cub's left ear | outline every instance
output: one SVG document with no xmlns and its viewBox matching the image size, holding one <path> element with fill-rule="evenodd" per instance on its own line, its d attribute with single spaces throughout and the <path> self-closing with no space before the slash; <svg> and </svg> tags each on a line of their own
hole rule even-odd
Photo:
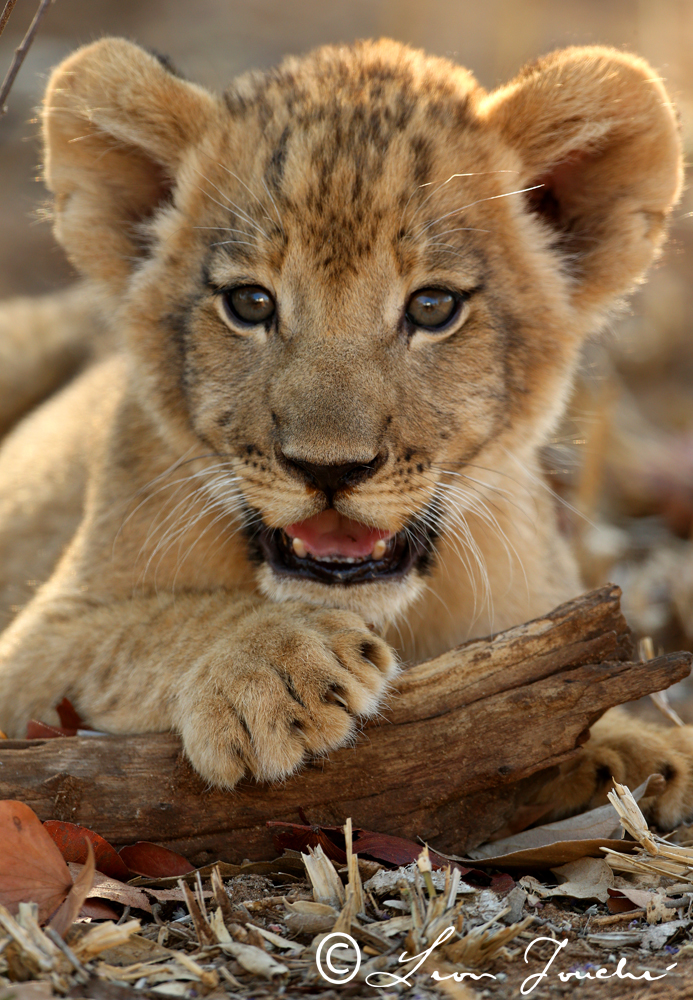
<svg viewBox="0 0 693 1000">
<path fill-rule="evenodd" d="M 556 233 L 556 249 L 564 252 L 569 271 L 576 279 L 573 300 L 577 309 L 598 313 L 631 288 L 651 261 L 662 240 L 667 218 L 680 193 L 682 180 L 682 155 L 675 111 L 658 76 L 645 60 L 607 48 L 591 47 L 560 50 L 526 67 L 513 82 L 487 96 L 481 104 L 480 114 L 519 155 L 521 165 L 518 187 L 544 185 L 530 195 L 530 205 Z"/>
<path fill-rule="evenodd" d="M 132 270 L 134 260 L 142 253 L 140 225 L 170 198 L 189 151 L 200 144 L 212 125 L 222 117 L 221 104 L 212 94 L 175 76 L 154 56 L 121 38 L 107 38 L 77 50 L 53 71 L 44 100 L 43 123 L 46 183 L 55 196 L 55 233 L 78 269 L 118 293 Z"/>
</svg>

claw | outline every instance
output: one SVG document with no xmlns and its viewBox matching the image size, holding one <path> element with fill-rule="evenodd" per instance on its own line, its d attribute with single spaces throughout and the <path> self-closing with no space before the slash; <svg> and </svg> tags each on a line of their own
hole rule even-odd
<svg viewBox="0 0 693 1000">
<path fill-rule="evenodd" d="M 324 701 L 331 703 L 340 705 L 343 709 L 348 710 L 348 704 L 346 700 L 336 692 L 335 688 L 330 688 L 325 694 Z"/>
</svg>

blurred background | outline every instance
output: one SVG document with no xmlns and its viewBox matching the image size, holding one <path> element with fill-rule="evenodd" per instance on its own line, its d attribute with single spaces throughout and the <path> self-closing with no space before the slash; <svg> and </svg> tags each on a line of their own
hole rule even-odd
<svg viewBox="0 0 693 1000">
<path fill-rule="evenodd" d="M 38 213 L 45 194 L 37 178 L 40 156 L 35 115 L 49 68 L 76 46 L 107 34 L 123 35 L 168 56 L 185 76 L 220 90 L 242 70 L 269 67 L 288 53 L 301 53 L 317 45 L 370 36 L 390 36 L 467 65 L 487 89 L 511 78 L 525 61 L 563 45 L 601 43 L 641 53 L 659 70 L 680 110 L 686 154 L 693 150 L 693 0 L 450 0 L 194 0 L 54 0 L 12 92 L 7 115 L 0 122 L 0 297 L 49 292 L 66 286 L 74 277 Z M 693 339 L 690 334 L 693 299 L 693 199 L 687 192 L 675 213 L 667 249 L 623 314 L 614 319 L 601 342 L 588 346 L 569 417 L 546 454 L 546 467 L 553 489 L 571 506 L 560 506 L 566 530 L 573 536 L 588 587 L 612 580 L 624 587 L 626 613 L 639 636 L 652 636 L 654 651 L 693 647 Z M 0 75 L 4 72 L 36 9 L 37 0 L 19 0 L 0 44 Z M 687 682 L 672 691 L 672 704 L 686 721 L 693 722 L 693 687 Z"/>
</svg>

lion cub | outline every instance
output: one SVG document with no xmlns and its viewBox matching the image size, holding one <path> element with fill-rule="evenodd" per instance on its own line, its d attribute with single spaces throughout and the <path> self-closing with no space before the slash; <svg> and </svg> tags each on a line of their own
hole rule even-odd
<svg viewBox="0 0 693 1000">
<path fill-rule="evenodd" d="M 656 74 L 639 58 L 603 48 L 570 48 L 527 66 L 511 84 L 487 94 L 465 69 L 388 41 L 322 49 L 264 74 L 243 75 L 221 98 L 179 78 L 152 56 L 124 40 L 106 39 L 77 51 L 52 73 L 43 110 L 46 182 L 55 199 L 55 234 L 86 281 L 119 347 L 21 421 L 6 438 L 0 456 L 0 592 L 7 624 L 0 640 L 0 728 L 20 737 L 30 716 L 47 718 L 65 694 L 92 725 L 115 733 L 175 729 L 196 769 L 211 783 L 230 788 L 246 773 L 273 781 L 353 737 L 358 719 L 375 713 L 399 661 L 431 656 L 463 640 L 540 615 L 580 590 L 575 564 L 556 527 L 551 499 L 542 483 L 537 454 L 561 416 L 583 341 L 641 276 L 658 248 L 681 185 L 681 154 L 674 110 Z M 629 749 L 637 736 L 614 729 L 614 739 L 594 738 L 565 799 L 574 808 L 597 796 L 603 760 L 624 779 L 664 767 L 670 779 L 660 818 L 673 823 L 692 807 L 690 732 L 652 736 L 637 760 Z"/>
</svg>

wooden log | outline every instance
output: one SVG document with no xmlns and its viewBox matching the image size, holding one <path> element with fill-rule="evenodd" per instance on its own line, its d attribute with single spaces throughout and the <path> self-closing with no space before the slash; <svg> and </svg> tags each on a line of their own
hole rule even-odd
<svg viewBox="0 0 693 1000">
<path fill-rule="evenodd" d="M 574 755 L 591 725 L 607 708 L 665 688 L 689 674 L 692 654 L 676 653 L 646 662 L 627 662 L 633 650 L 631 635 L 620 611 L 618 587 L 606 587 L 563 605 L 549 615 L 487 639 L 475 640 L 403 672 L 383 722 L 369 725 L 355 745 L 308 764 L 301 773 L 280 785 L 269 787 L 245 781 L 231 793 L 207 789 L 184 758 L 178 738 L 168 734 L 0 742 L 0 798 L 18 798 L 30 805 L 42 819 L 53 818 L 84 824 L 118 846 L 142 839 L 163 843 L 199 864 L 218 859 L 231 861 L 270 857 L 273 851 L 266 820 L 297 821 L 300 807 L 313 823 L 340 824 L 350 815 L 355 825 L 405 837 L 421 837 L 442 851 L 461 853 L 484 840 L 507 820 L 540 773 Z"/>
</svg>

